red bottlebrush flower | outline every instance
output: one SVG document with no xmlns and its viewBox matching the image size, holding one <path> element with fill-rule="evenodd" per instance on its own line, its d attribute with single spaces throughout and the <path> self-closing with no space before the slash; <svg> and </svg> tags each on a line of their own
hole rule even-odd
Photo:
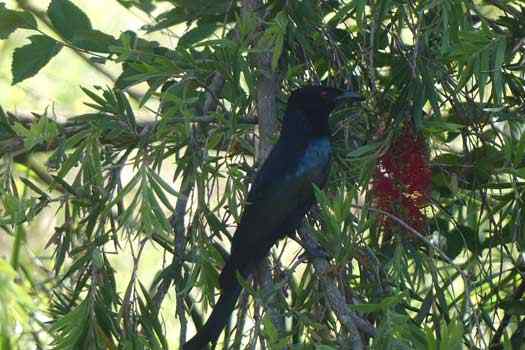
<svg viewBox="0 0 525 350">
<path fill-rule="evenodd" d="M 406 126 L 402 135 L 395 139 L 386 153 L 378 159 L 372 183 L 372 191 L 377 208 L 392 214 L 398 217 L 420 232 L 425 226 L 425 217 L 421 210 L 429 203 L 431 188 L 431 174 L 425 142 L 421 136 L 415 135 L 411 127 Z M 382 215 L 381 220 L 385 230 L 390 230 L 396 222 L 389 217 Z"/>
</svg>

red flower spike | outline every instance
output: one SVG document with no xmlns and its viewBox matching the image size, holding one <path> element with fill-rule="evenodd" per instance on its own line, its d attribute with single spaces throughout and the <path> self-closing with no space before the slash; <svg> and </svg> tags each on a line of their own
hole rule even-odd
<svg viewBox="0 0 525 350">
<path fill-rule="evenodd" d="M 377 208 L 392 214 L 398 217 L 420 232 L 425 226 L 425 217 L 421 210 L 429 203 L 431 188 L 431 171 L 428 160 L 425 143 L 421 136 L 415 135 L 411 127 L 407 126 L 404 130 L 403 134 L 396 139 L 385 154 L 378 159 L 372 183 L 372 191 Z M 385 230 L 389 231 L 395 226 L 395 221 L 384 215 L 380 219 Z"/>
</svg>

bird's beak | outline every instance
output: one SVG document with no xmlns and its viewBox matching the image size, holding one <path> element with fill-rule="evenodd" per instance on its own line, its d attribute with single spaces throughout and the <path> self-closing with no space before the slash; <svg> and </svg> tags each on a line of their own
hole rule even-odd
<svg viewBox="0 0 525 350">
<path fill-rule="evenodd" d="M 343 102 L 347 101 L 352 102 L 356 102 L 363 101 L 364 99 L 362 96 L 352 91 L 348 91 L 350 90 L 343 92 L 343 93 L 336 97 L 336 102 L 340 103 Z"/>
</svg>

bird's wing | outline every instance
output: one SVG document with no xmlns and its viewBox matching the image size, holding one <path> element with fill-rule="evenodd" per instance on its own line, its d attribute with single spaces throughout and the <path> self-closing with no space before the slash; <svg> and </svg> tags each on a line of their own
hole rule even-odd
<svg viewBox="0 0 525 350">
<path fill-rule="evenodd" d="M 248 202 L 245 207 L 238 229 L 233 238 L 231 260 L 241 260 L 233 263 L 241 267 L 244 255 L 259 251 L 263 256 L 275 241 L 287 234 L 294 227 L 287 227 L 286 223 L 293 222 L 300 222 L 306 211 L 314 202 L 312 183 L 322 187 L 326 179 L 330 157 L 330 144 L 328 139 L 318 139 L 310 142 L 301 153 L 294 157 L 290 157 L 291 150 L 285 144 L 277 144 L 260 171 L 258 176 L 248 196 Z M 249 254 L 245 258 L 250 259 Z"/>
<path fill-rule="evenodd" d="M 294 158 L 289 149 L 287 153 L 288 145 L 280 140 L 273 148 L 265 161 L 257 173 L 249 192 L 247 198 L 248 203 L 255 201 L 261 194 L 265 192 L 266 188 L 271 187 L 276 181 L 281 180 L 292 171 L 296 161 L 294 163 Z M 293 154 L 301 152 L 294 150 Z"/>
</svg>

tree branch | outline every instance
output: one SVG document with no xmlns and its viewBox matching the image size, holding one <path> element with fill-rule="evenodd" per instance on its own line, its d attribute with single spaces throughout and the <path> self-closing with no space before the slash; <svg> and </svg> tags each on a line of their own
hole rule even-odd
<svg viewBox="0 0 525 350">
<path fill-rule="evenodd" d="M 504 331 L 510 322 L 512 314 L 506 311 L 492 339 L 490 346 L 490 350 L 498 350 L 503 349 L 503 345 L 501 343 L 501 338 Z M 522 300 L 523 295 L 525 292 L 525 280 L 522 280 L 520 284 L 513 294 L 511 300 L 516 301 Z"/>
<path fill-rule="evenodd" d="M 187 244 L 187 231 L 185 221 L 190 195 L 194 188 L 195 184 L 195 164 L 184 174 L 173 214 L 170 220 L 175 236 L 175 252 L 172 263 L 175 267 L 176 280 L 181 280 L 182 276 L 182 269 L 184 262 L 184 257 Z M 212 112 L 217 108 L 218 100 L 216 97 L 222 89 L 224 85 L 224 79 L 221 73 L 215 73 L 207 93 L 202 113 L 206 115 Z M 183 345 L 186 341 L 187 325 L 185 306 L 185 295 L 177 290 L 176 297 L 176 301 L 177 307 L 176 312 L 181 324 L 179 343 Z M 206 133 L 206 131 L 202 124 L 200 128 L 193 127 L 193 135 L 189 147 L 193 148 L 192 152 L 195 152 L 196 157 L 203 158 L 199 155 L 203 152 L 196 133 Z M 164 279 L 158 289 L 154 299 L 158 310 L 172 282 L 172 279 Z"/>
<path fill-rule="evenodd" d="M 336 315 L 338 319 L 349 332 L 349 338 L 350 349 L 355 350 L 364 350 L 364 344 L 358 329 L 358 324 L 370 337 L 376 334 L 374 327 L 350 311 L 342 293 L 337 287 L 335 281 L 329 277 L 330 265 L 326 258 L 319 257 L 315 252 L 319 250 L 319 245 L 315 239 L 311 230 L 308 226 L 304 225 L 299 231 L 304 246 L 307 252 L 313 257 L 312 260 L 314 267 L 324 289 L 325 296 L 330 306 Z"/>
<path fill-rule="evenodd" d="M 256 105 L 259 135 L 259 140 L 257 152 L 257 163 L 262 164 L 270 152 L 273 145 L 272 141 L 275 131 L 277 123 L 277 99 L 280 89 L 279 75 L 273 71 L 271 66 L 272 58 L 272 50 L 265 50 L 252 54 L 251 58 L 254 62 L 258 73 L 256 85 Z M 264 14 L 262 13 L 263 5 L 262 1 L 258 0 L 244 0 L 242 3 L 242 16 L 251 16 L 255 15 L 259 22 L 256 32 L 261 33 L 264 29 L 262 25 Z M 256 281 L 263 289 L 272 290 L 274 287 L 271 270 L 268 259 L 265 259 L 263 263 L 258 267 L 255 276 Z M 281 336 L 285 335 L 285 325 L 283 313 L 275 302 L 270 299 L 267 304 L 268 312 L 273 323 Z"/>
<path fill-rule="evenodd" d="M 48 152 L 57 148 L 60 143 L 54 142 L 42 143 L 37 145 L 30 150 L 25 150 L 24 145 L 23 138 L 18 136 L 14 136 L 5 140 L 0 140 L 0 155 L 5 154 L 11 154 L 18 156 L 28 153 L 37 152 Z M 192 117 L 170 118 L 168 125 L 182 123 L 210 124 L 220 122 L 220 118 L 216 116 L 207 113 L 203 115 Z M 77 121 L 70 121 L 66 118 L 57 118 L 53 120 L 62 127 L 62 133 L 58 136 L 67 138 L 77 133 L 84 124 Z M 148 117 L 144 116 L 137 118 L 137 135 L 143 136 L 145 130 L 154 130 L 161 121 L 147 121 Z M 20 113 L 15 114 L 7 112 L 9 116 L 29 127 L 37 119 L 33 116 L 28 114 Z M 248 117 L 238 121 L 238 123 L 245 124 L 256 124 L 256 119 Z M 101 144 L 114 144 L 119 141 L 112 138 L 107 139 L 101 138 L 100 140 Z M 73 117 L 79 118 L 92 116 L 96 114 L 84 114 Z M 108 118 L 114 118 L 114 116 L 108 116 Z M 137 145 L 141 142 L 135 142 Z"/>
</svg>

